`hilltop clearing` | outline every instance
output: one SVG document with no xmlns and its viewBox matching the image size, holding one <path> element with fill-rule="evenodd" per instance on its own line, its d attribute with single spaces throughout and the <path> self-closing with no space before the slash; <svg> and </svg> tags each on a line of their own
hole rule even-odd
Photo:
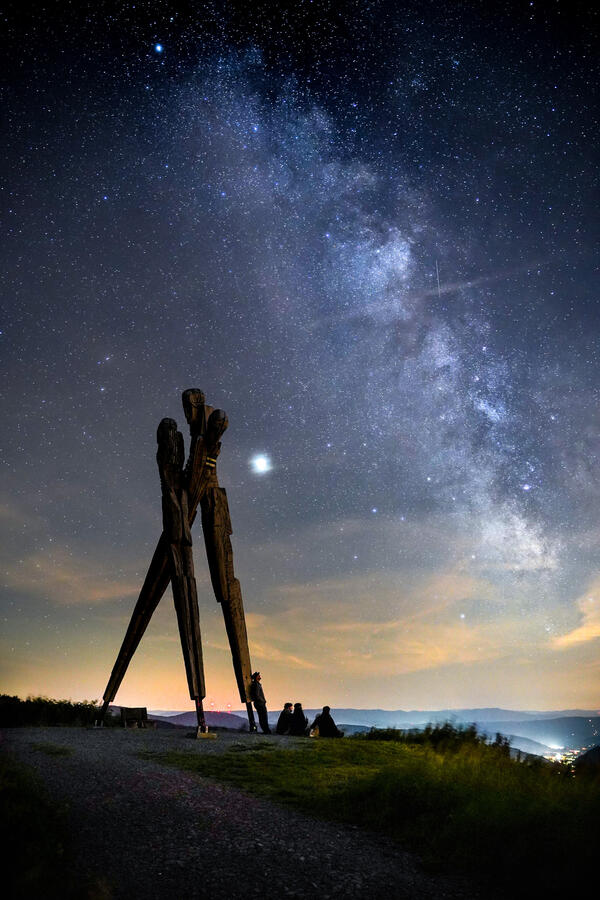
<svg viewBox="0 0 600 900">
<path fill-rule="evenodd" d="M 39 774 L 51 801 L 66 810 L 69 869 L 85 884 L 94 886 L 94 898 L 138 898 L 209 897 L 213 900 L 245 897 L 278 898 L 397 898 L 401 900 L 476 900 L 478 891 L 461 880 L 425 873 L 414 854 L 403 851 L 393 840 L 346 825 L 325 822 L 229 786 L 174 769 L 148 757 L 173 752 L 191 759 L 223 755 L 251 757 L 259 746 L 293 749 L 309 742 L 296 739 L 222 733 L 213 741 L 195 741 L 179 729 L 147 730 L 64 728 L 6 728 L 2 733 L 2 750 Z"/>
</svg>

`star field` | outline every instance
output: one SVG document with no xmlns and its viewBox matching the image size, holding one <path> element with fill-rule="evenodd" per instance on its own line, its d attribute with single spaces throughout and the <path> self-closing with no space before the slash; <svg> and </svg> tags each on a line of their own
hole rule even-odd
<svg viewBox="0 0 600 900">
<path fill-rule="evenodd" d="M 86 3 L 39 10 L 11 3 L 4 14 L 5 42 L 2 291 L 3 422 L 2 674 L 5 691 L 99 698 L 106 684 L 160 528 L 160 491 L 155 461 L 155 428 L 164 415 L 184 424 L 180 392 L 195 385 L 229 415 L 218 469 L 231 506 L 236 572 L 242 584 L 253 664 L 262 670 L 270 705 L 297 696 L 306 706 L 470 707 L 479 705 L 548 708 L 597 705 L 600 671 L 597 238 L 598 16 L 586 3 L 505 2 L 492 12 L 484 3 L 372 2 L 215 3 Z M 183 709 L 188 703 L 172 603 L 163 599 L 116 701 Z M 201 536 L 194 536 L 209 697 L 223 707 L 237 701 L 223 625 L 209 588 Z"/>
</svg>

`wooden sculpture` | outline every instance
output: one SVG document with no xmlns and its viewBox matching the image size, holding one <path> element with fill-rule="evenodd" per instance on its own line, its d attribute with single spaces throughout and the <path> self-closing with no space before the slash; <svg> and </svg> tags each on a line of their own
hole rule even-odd
<svg viewBox="0 0 600 900">
<path fill-rule="evenodd" d="M 230 520 L 226 492 L 218 483 L 216 465 L 221 446 L 220 439 L 229 424 L 225 412 L 205 405 L 204 393 L 197 389 L 188 389 L 182 395 L 183 408 L 190 430 L 191 441 L 189 458 L 184 468 L 184 441 L 175 421 L 168 418 L 162 419 L 157 432 L 157 458 L 162 494 L 163 532 L 158 542 L 106 689 L 99 718 L 101 724 L 110 704 L 114 699 L 135 651 L 170 581 L 172 588 L 190 696 L 195 701 L 199 734 L 207 732 L 202 701 L 206 697 L 197 596 L 192 550 L 191 528 L 199 505 L 211 580 L 217 601 L 221 604 L 232 655 L 234 670 L 241 701 L 246 705 L 251 731 L 257 731 L 250 699 L 251 666 L 240 583 L 234 575 Z"/>
</svg>

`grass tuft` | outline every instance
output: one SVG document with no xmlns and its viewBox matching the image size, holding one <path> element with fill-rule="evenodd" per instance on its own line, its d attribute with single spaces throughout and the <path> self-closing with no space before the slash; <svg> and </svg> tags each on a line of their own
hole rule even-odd
<svg viewBox="0 0 600 900">
<path fill-rule="evenodd" d="M 36 750 L 52 757 L 65 757 L 72 756 L 74 751 L 69 747 L 48 743 L 35 743 L 31 746 Z"/>
</svg>

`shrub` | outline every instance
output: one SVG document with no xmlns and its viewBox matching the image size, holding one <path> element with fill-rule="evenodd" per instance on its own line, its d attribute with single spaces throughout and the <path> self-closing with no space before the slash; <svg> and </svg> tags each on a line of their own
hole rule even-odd
<svg viewBox="0 0 600 900">
<path fill-rule="evenodd" d="M 428 724 L 422 729 L 416 728 L 404 730 L 391 728 L 383 729 L 372 728 L 369 732 L 355 736 L 359 739 L 386 741 L 392 741 L 405 744 L 427 746 L 444 753 L 449 752 L 455 752 L 462 749 L 466 746 L 475 747 L 492 746 L 499 754 L 508 756 L 510 752 L 510 744 L 507 738 L 498 733 L 494 742 L 490 745 L 486 736 L 478 733 L 475 724 L 464 726 L 458 726 L 448 721 L 440 724 Z"/>
<path fill-rule="evenodd" d="M 39 726 L 54 726 L 58 725 L 85 726 L 93 725 L 98 715 L 100 707 L 95 701 L 87 701 L 75 702 L 68 700 L 56 700 L 45 697 L 37 697 L 29 696 L 25 701 L 15 696 L 0 695 L 0 727 Z M 105 720 L 106 724 L 112 724 L 111 717 L 107 716 Z"/>
</svg>

